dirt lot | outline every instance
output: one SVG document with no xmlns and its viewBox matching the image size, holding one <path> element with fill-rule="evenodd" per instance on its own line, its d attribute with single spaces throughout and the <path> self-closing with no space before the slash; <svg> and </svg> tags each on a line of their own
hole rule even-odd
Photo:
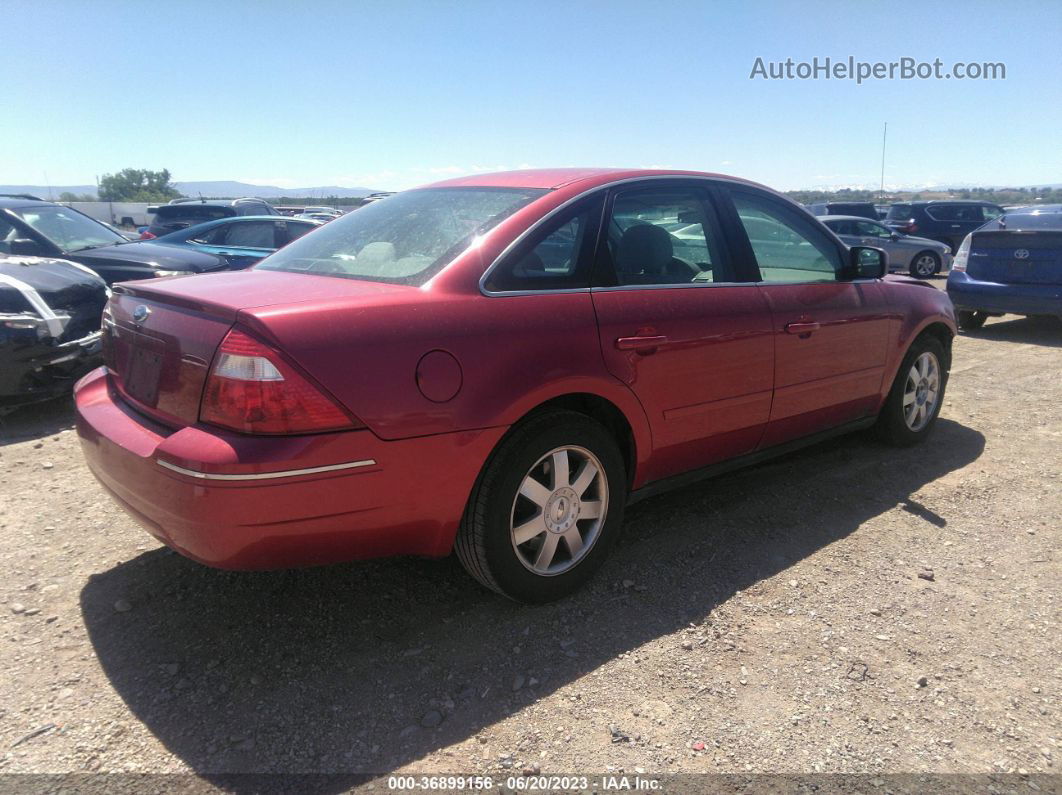
<svg viewBox="0 0 1062 795">
<path fill-rule="evenodd" d="M 0 447 L 0 631 L 0 772 L 193 771 L 209 782 L 231 772 L 428 773 L 610 772 L 1056 772 L 1062 763 L 1059 647 L 1062 517 L 1062 323 L 1005 318 L 956 341 L 951 382 L 935 437 L 924 447 L 899 452 L 858 435 L 639 504 L 629 511 L 623 541 L 592 587 L 568 601 L 536 609 L 511 604 L 479 588 L 454 561 L 392 560 L 294 572 L 239 574 L 209 570 L 162 549 L 111 503 L 83 466 L 68 404 L 53 404 L 7 417 Z"/>
</svg>

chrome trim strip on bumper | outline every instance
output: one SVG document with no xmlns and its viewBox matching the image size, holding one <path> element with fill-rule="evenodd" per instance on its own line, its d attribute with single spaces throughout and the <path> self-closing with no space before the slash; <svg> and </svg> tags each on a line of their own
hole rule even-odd
<svg viewBox="0 0 1062 795">
<path fill-rule="evenodd" d="M 200 479 L 226 481 L 250 481 L 282 478 L 359 468 L 376 465 L 376 461 L 372 459 L 363 460 L 339 464 L 292 470 L 262 473 L 234 474 L 208 473 L 187 469 L 162 460 L 156 459 L 158 465 L 180 474 Z"/>
</svg>

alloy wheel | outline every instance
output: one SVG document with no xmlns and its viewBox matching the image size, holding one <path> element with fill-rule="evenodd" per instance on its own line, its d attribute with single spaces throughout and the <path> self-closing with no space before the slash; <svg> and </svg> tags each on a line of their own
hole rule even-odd
<svg viewBox="0 0 1062 795">
<path fill-rule="evenodd" d="M 569 570 L 585 558 L 600 535 L 608 510 L 608 481 L 602 464 L 595 455 L 583 447 L 566 446 L 556 448 L 542 456 L 525 475 L 513 503 L 510 519 L 510 537 L 518 558 L 526 568 L 538 575 L 553 576 Z"/>
<path fill-rule="evenodd" d="M 923 429 L 933 417 L 939 399 L 940 383 L 940 369 L 936 356 L 930 352 L 924 352 L 916 358 L 907 374 L 902 403 L 905 423 L 910 430 L 917 432 Z"/>
<path fill-rule="evenodd" d="M 936 260 L 931 254 L 921 254 L 915 261 L 914 265 L 917 275 L 925 277 L 930 276 L 936 271 Z"/>
</svg>

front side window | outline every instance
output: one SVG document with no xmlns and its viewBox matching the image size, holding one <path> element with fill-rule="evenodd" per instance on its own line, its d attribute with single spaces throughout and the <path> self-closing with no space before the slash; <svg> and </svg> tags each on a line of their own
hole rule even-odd
<svg viewBox="0 0 1062 795">
<path fill-rule="evenodd" d="M 72 209 L 56 205 L 43 205 L 30 207 L 16 208 L 10 210 L 36 232 L 46 238 L 63 251 L 69 252 L 126 242 L 125 238 L 92 219 Z"/>
<path fill-rule="evenodd" d="M 733 273 L 723 253 L 718 225 L 702 192 L 687 188 L 650 189 L 624 191 L 615 197 L 607 223 L 607 245 L 601 253 L 603 282 L 619 286 L 701 284 L 735 281 Z"/>
<path fill-rule="evenodd" d="M 266 270 L 278 270 L 420 286 L 467 249 L 475 240 L 521 208 L 545 194 L 546 190 L 471 187 L 467 188 L 427 188 L 402 192 L 362 207 L 322 226 L 315 233 L 296 240 L 254 267 Z"/>
<path fill-rule="evenodd" d="M 795 283 L 839 280 L 842 269 L 842 262 L 839 251 L 829 238 L 807 218 L 780 203 L 753 194 L 735 193 L 734 204 L 758 265 L 762 282 Z"/>
<path fill-rule="evenodd" d="M 825 224 L 838 235 L 847 235 L 852 236 L 857 234 L 855 222 L 846 220 L 839 221 L 832 221 Z"/>
<path fill-rule="evenodd" d="M 982 206 L 982 210 L 984 221 L 993 220 L 1004 214 L 1001 208 L 994 206 Z"/>
</svg>

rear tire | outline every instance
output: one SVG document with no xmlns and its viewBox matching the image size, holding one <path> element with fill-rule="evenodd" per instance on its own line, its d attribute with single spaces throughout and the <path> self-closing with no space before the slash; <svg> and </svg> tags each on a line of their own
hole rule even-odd
<svg viewBox="0 0 1062 795">
<path fill-rule="evenodd" d="M 912 258 L 909 271 L 912 276 L 918 278 L 925 278 L 937 274 L 941 268 L 941 258 L 934 252 L 926 250 L 918 253 Z"/>
<path fill-rule="evenodd" d="M 972 331 L 977 330 L 983 327 L 988 317 L 987 313 L 968 310 L 958 310 L 956 313 L 957 322 L 960 328 L 965 331 Z"/>
<path fill-rule="evenodd" d="M 922 335 L 912 343 L 898 371 L 889 394 L 878 418 L 876 430 L 880 438 L 894 446 L 909 446 L 919 443 L 928 437 L 936 423 L 943 400 L 948 379 L 947 358 L 944 347 L 938 339 L 929 335 Z"/>
<path fill-rule="evenodd" d="M 492 454 L 474 487 L 454 546 L 463 567 L 483 585 L 518 602 L 539 603 L 560 599 L 583 586 L 603 563 L 622 525 L 627 483 L 624 460 L 615 439 L 601 424 L 583 414 L 566 410 L 551 410 L 528 418 L 509 433 Z"/>
</svg>

